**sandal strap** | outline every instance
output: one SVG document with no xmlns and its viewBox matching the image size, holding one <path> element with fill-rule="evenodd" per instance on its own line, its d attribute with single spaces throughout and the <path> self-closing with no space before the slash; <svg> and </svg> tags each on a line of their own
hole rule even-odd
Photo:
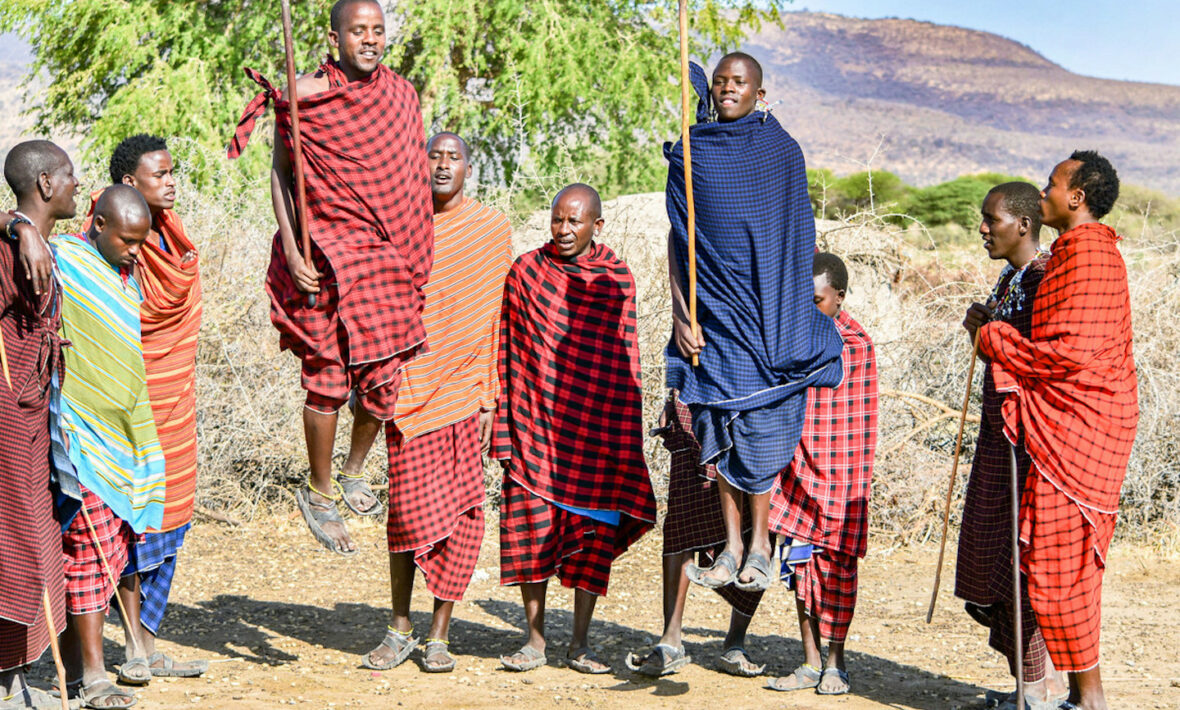
<svg viewBox="0 0 1180 710">
<path fill-rule="evenodd" d="M 441 644 L 445 646 L 449 646 L 449 641 L 447 640 L 435 638 L 427 638 L 423 640 L 426 645 L 433 644 Z"/>
<path fill-rule="evenodd" d="M 367 476 L 363 473 L 351 474 L 347 474 L 342 471 L 337 473 L 337 478 L 341 478 L 353 480 L 359 479 L 363 479 L 367 480 Z"/>
</svg>

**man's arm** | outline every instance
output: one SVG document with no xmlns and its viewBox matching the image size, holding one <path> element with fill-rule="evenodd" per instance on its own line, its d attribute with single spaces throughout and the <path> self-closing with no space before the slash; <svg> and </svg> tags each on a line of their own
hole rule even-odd
<svg viewBox="0 0 1180 710">
<path fill-rule="evenodd" d="M 10 213 L 0 211 L 0 234 L 8 238 L 8 228 L 12 226 L 12 231 L 19 243 L 19 254 L 26 278 L 30 281 L 36 296 L 48 292 L 52 281 L 53 261 L 48 246 L 36 227 L 21 220 L 15 225 L 9 225 L 15 219 Z"/>
<path fill-rule="evenodd" d="M 680 282 L 679 270 L 677 266 L 672 231 L 668 236 L 668 255 L 670 290 L 672 299 L 673 335 L 678 350 L 683 357 L 688 358 L 699 354 L 705 345 L 704 337 L 700 332 L 699 325 L 694 335 L 690 321 L 690 310 L 687 305 L 687 300 Z"/>
</svg>

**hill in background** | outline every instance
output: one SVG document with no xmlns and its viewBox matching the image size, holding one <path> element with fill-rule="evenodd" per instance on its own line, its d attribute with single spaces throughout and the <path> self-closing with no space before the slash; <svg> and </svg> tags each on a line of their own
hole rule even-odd
<svg viewBox="0 0 1180 710">
<path fill-rule="evenodd" d="M 831 168 L 841 173 L 859 170 L 882 144 L 872 167 L 894 171 L 910 183 L 926 185 L 974 172 L 995 171 L 1043 180 L 1053 165 L 1076 148 L 1094 148 L 1109 156 L 1125 181 L 1180 195 L 1180 87 L 1091 78 L 1073 74 L 1021 44 L 990 33 L 911 20 L 889 19 L 865 20 L 820 13 L 785 12 L 783 27 L 765 27 L 745 45 L 764 64 L 768 101 L 782 101 L 773 111 L 802 145 L 810 166 Z"/>
</svg>

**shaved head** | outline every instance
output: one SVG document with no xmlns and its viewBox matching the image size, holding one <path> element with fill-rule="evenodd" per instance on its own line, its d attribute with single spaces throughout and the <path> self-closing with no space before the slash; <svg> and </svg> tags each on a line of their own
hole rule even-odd
<svg viewBox="0 0 1180 710">
<path fill-rule="evenodd" d="M 145 220 L 150 226 L 151 212 L 143 196 L 135 189 L 127 185 L 117 184 L 104 189 L 95 206 L 94 213 L 96 217 L 101 216 L 107 223 L 122 225 L 132 225 Z"/>
<path fill-rule="evenodd" d="M 48 140 L 30 140 L 18 144 L 9 151 L 4 164 L 4 177 L 17 198 L 28 197 L 36 188 L 39 175 L 53 173 L 68 161 L 68 155 L 59 147 Z"/>
<path fill-rule="evenodd" d="M 458 142 L 462 150 L 464 160 L 470 161 L 471 153 L 470 147 L 462 137 L 452 132 L 445 131 L 434 134 L 429 140 L 426 147 L 428 154 L 432 149 L 435 142 L 443 138 L 452 138 Z"/>
<path fill-rule="evenodd" d="M 588 185 L 583 183 L 574 183 L 563 188 L 554 198 L 551 207 L 555 207 L 566 195 L 577 195 L 586 199 L 590 212 L 590 217 L 595 220 L 602 218 L 602 203 L 599 194 L 595 189 Z"/>
<path fill-rule="evenodd" d="M 753 84 L 755 89 L 761 88 L 763 79 L 763 71 L 759 62 L 752 56 L 743 52 L 732 52 L 722 57 L 718 62 L 714 71 L 715 74 L 724 64 L 732 62 L 740 62 L 746 65 Z"/>
<path fill-rule="evenodd" d="M 339 32 L 346 13 L 352 6 L 364 4 L 369 4 L 374 5 L 383 12 L 384 9 L 379 1 L 375 0 L 338 0 L 333 5 L 330 12 L 330 29 L 334 31 Z"/>
</svg>

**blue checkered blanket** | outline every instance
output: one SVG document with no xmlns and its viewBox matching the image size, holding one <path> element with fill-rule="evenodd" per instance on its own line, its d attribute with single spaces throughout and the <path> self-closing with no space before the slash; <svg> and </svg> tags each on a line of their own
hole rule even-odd
<svg viewBox="0 0 1180 710">
<path fill-rule="evenodd" d="M 840 383 L 842 341 L 833 321 L 814 307 L 812 265 L 815 248 L 815 225 L 808 194 L 803 153 L 796 142 L 769 113 L 756 111 L 737 121 L 722 123 L 709 120 L 709 97 L 704 70 L 693 64 L 693 83 L 699 97 L 697 122 L 690 132 L 696 221 L 698 291 L 698 319 L 707 344 L 695 369 L 670 342 L 666 351 L 667 381 L 693 413 L 694 432 L 702 445 L 701 463 L 714 463 L 729 482 L 747 493 L 769 492 L 776 474 L 789 463 L 801 437 L 808 387 L 834 387 Z M 687 290 L 687 210 L 683 172 L 683 148 L 680 141 L 664 145 L 669 164 L 666 199 L 675 256 L 682 283 Z"/>
</svg>

